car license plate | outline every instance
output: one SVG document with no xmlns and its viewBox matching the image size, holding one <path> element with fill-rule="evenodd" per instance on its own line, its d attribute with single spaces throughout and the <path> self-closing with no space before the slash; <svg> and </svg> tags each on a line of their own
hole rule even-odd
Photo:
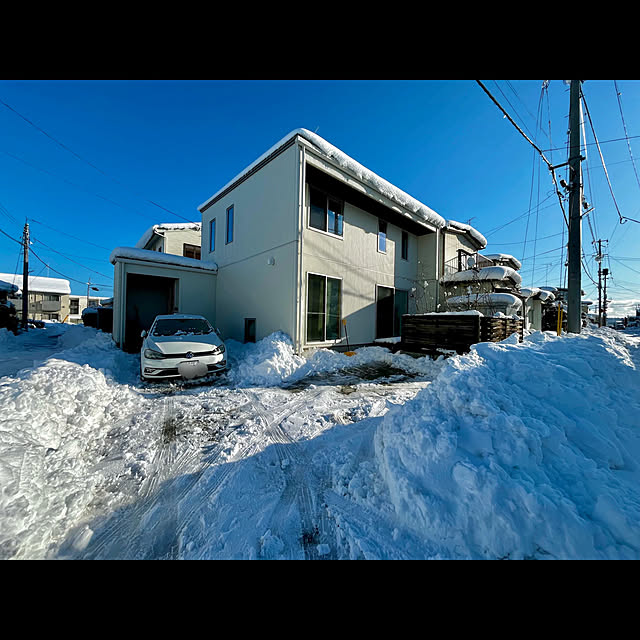
<svg viewBox="0 0 640 640">
<path fill-rule="evenodd" d="M 178 366 L 178 372 L 184 377 L 188 379 L 201 376 L 206 375 L 207 371 L 207 365 L 196 360 L 182 361 Z"/>
</svg>

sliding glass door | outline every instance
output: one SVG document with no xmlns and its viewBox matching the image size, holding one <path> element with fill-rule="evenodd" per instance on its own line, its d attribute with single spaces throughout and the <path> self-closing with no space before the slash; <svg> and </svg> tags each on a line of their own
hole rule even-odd
<svg viewBox="0 0 640 640">
<path fill-rule="evenodd" d="M 341 335 L 340 327 L 341 313 L 341 280 L 318 274 L 309 273 L 307 287 L 307 342 L 322 342 L 339 339 Z"/>
</svg>

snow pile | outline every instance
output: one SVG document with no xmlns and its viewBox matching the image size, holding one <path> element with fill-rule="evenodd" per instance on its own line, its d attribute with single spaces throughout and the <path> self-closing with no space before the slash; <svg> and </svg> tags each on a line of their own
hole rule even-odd
<svg viewBox="0 0 640 640">
<path fill-rule="evenodd" d="M 5 328 L 0 328 L 0 350 L 4 346 L 11 345 L 14 338 L 15 338 L 14 334 Z"/>
<path fill-rule="evenodd" d="M 28 283 L 30 292 L 35 292 L 67 295 L 71 294 L 70 284 L 68 280 L 57 278 L 53 278 L 41 276 L 29 276 Z M 18 274 L 0 273 L 0 280 L 11 283 L 18 287 L 17 294 L 21 293 L 23 285 L 23 276 Z"/>
<path fill-rule="evenodd" d="M 450 358 L 440 376 L 411 401 L 388 412 L 376 435 L 376 456 L 387 495 L 398 521 L 421 541 L 422 553 L 434 557 L 461 558 L 640 558 L 640 421 L 640 362 L 638 341 L 607 329 L 559 338 L 550 332 L 530 334 L 521 345 L 514 341 L 477 344 L 468 355 Z M 364 469 L 361 484 L 373 485 L 370 469 Z"/>
<path fill-rule="evenodd" d="M 0 380 L 0 488 L 0 558 L 20 558 L 25 551 L 30 558 L 45 557 L 49 547 L 55 545 L 66 532 L 70 523 L 82 517 L 94 498 L 96 488 L 103 476 L 91 471 L 96 462 L 109 452 L 109 433 L 116 429 L 123 415 L 140 409 L 141 398 L 127 386 L 119 385 L 108 379 L 104 373 L 90 366 L 53 358 L 43 365 L 14 378 L 5 377 Z"/>
<path fill-rule="evenodd" d="M 231 340 L 225 341 L 229 366 L 228 378 L 234 386 L 270 386 L 279 384 L 291 375 L 304 364 L 305 360 L 299 356 L 295 355 L 291 339 L 285 333 L 277 332 L 255 343 L 241 343 Z"/>
<path fill-rule="evenodd" d="M 402 353 L 393 354 L 385 347 L 364 347 L 356 350 L 354 356 L 348 356 L 343 353 L 326 349 L 320 349 L 305 358 L 295 354 L 292 341 L 287 334 L 277 332 L 255 343 L 244 344 L 231 340 L 226 341 L 230 369 L 228 375 L 231 385 L 239 387 L 262 386 L 275 386 L 298 381 L 308 376 L 333 373 L 346 369 L 368 365 L 388 365 L 416 375 L 436 375 L 444 363 L 441 357 L 436 362 L 427 357 L 416 358 Z"/>
</svg>

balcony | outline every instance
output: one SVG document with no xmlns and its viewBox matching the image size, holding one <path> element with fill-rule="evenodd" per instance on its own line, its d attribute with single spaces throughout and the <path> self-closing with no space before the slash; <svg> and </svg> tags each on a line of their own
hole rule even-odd
<svg viewBox="0 0 640 640">
<path fill-rule="evenodd" d="M 61 301 L 49 301 L 43 300 L 41 303 L 41 308 L 42 312 L 46 312 L 49 313 L 54 312 L 59 312 L 61 309 Z"/>
</svg>

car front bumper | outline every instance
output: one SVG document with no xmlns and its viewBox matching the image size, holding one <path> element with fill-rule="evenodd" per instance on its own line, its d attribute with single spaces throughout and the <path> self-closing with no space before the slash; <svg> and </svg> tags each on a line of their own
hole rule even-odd
<svg viewBox="0 0 640 640">
<path fill-rule="evenodd" d="M 143 377 L 150 380 L 155 379 L 177 378 L 192 379 L 216 373 L 221 373 L 227 370 L 227 363 L 225 355 L 217 355 L 198 357 L 196 354 L 192 359 L 176 358 L 152 359 L 141 356 L 141 373 Z"/>
</svg>

